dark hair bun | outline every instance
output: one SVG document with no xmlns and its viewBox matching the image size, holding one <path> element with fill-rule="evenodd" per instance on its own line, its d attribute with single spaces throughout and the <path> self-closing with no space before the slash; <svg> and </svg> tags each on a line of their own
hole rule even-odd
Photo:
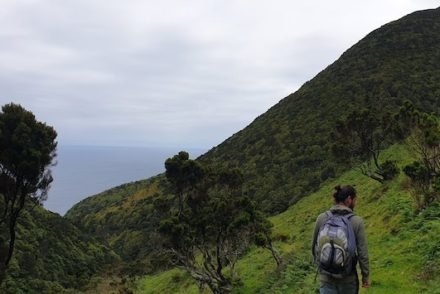
<svg viewBox="0 0 440 294">
<path fill-rule="evenodd" d="M 334 198 L 337 203 L 344 202 L 348 197 L 352 197 L 352 198 L 356 197 L 356 191 L 353 187 L 349 185 L 345 186 L 338 185 L 334 188 L 336 191 L 333 195 Z"/>
</svg>

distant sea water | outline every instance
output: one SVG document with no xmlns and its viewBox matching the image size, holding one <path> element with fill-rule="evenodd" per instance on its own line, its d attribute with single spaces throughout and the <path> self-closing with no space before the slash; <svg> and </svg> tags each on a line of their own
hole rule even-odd
<svg viewBox="0 0 440 294">
<path fill-rule="evenodd" d="M 116 186 L 130 182 L 148 178 L 156 175 L 165 171 L 164 164 L 165 160 L 181 151 L 181 149 L 163 148 L 125 147 L 69 146 L 59 146 L 57 152 L 57 165 L 51 169 L 54 180 L 49 191 L 48 198 L 44 203 L 44 207 L 49 210 L 63 215 L 75 204 L 85 198 L 99 193 Z M 207 151 L 206 149 L 183 149 L 190 153 L 191 158 L 195 158 Z"/>
</svg>

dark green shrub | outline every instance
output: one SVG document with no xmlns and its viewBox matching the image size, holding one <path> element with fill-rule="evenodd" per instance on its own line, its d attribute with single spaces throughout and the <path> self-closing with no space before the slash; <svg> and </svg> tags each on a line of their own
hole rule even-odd
<svg viewBox="0 0 440 294">
<path fill-rule="evenodd" d="M 384 179 L 386 181 L 392 180 L 394 178 L 398 175 L 400 171 L 395 161 L 388 160 L 386 161 L 380 165 L 381 172 Z"/>
</svg>

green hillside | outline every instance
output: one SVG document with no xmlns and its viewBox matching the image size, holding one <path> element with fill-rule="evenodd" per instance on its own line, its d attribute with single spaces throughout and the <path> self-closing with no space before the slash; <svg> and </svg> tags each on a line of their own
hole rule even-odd
<svg viewBox="0 0 440 294">
<path fill-rule="evenodd" d="M 316 293 L 319 281 L 314 281 L 316 271 L 312 264 L 310 246 L 314 222 L 318 214 L 328 209 L 332 204 L 333 187 L 338 184 L 355 184 L 358 192 L 358 201 L 355 212 L 365 220 L 367 237 L 369 245 L 372 288 L 360 293 L 440 293 L 440 207 L 438 203 L 426 209 L 421 213 L 415 213 L 415 204 L 408 190 L 408 181 L 404 174 L 383 186 L 362 175 L 356 170 L 351 170 L 338 178 L 324 183 L 318 191 L 307 196 L 286 211 L 270 219 L 274 225 L 274 237 L 277 241 L 275 246 L 279 248 L 287 263 L 285 267 L 277 270 L 270 253 L 262 249 L 254 248 L 240 260 L 236 267 L 241 280 L 232 293 Z M 145 277 L 137 281 L 136 293 L 199 293 L 197 285 L 182 271 L 175 269 L 155 275 Z M 407 150 L 401 146 L 395 146 L 387 151 L 384 157 L 397 160 L 400 167 L 412 161 Z"/>
<path fill-rule="evenodd" d="M 273 213 L 284 211 L 289 205 L 318 188 L 320 183 L 328 178 L 336 175 L 346 168 L 332 158 L 330 151 L 331 142 L 329 135 L 337 119 L 342 118 L 355 109 L 374 106 L 380 111 L 384 112 L 400 106 L 404 100 L 409 99 L 418 107 L 429 112 L 433 111 L 440 112 L 440 46 L 440 8 L 413 13 L 395 22 L 388 24 L 372 32 L 344 53 L 340 58 L 295 92 L 282 100 L 248 126 L 203 156 L 202 160 L 206 161 L 223 162 L 227 165 L 240 167 L 245 174 L 248 193 L 257 201 L 266 212 Z"/>
<path fill-rule="evenodd" d="M 330 152 L 331 141 L 330 134 L 337 120 L 343 118 L 354 109 L 374 106 L 380 112 L 394 110 L 409 98 L 417 107 L 426 111 L 440 113 L 440 26 L 440 8 L 414 13 L 386 25 L 372 32 L 344 53 L 339 59 L 294 93 L 283 99 L 243 130 L 234 135 L 201 157 L 201 161 L 240 168 L 244 175 L 246 193 L 259 204 L 259 208 L 272 215 L 286 210 L 291 205 L 318 189 L 321 183 L 337 176 L 350 168 L 335 159 Z M 159 220 L 153 210 L 154 195 L 164 194 L 161 175 L 151 180 L 128 184 L 86 199 L 77 204 L 65 216 L 89 232 L 111 244 L 112 248 L 128 262 L 127 271 L 140 274 L 155 271 L 158 264 L 165 264 L 154 255 L 157 238 L 155 233 Z"/>
<path fill-rule="evenodd" d="M 153 207 L 154 196 L 161 192 L 163 177 L 159 176 L 144 180 L 119 186 L 84 200 L 75 205 L 74 208 L 67 212 L 66 217 L 89 233 L 94 235 L 104 242 L 108 243 L 113 250 L 122 258 L 121 270 L 126 274 L 141 274 L 153 272 L 158 268 L 161 261 L 157 254 L 156 234 L 155 229 L 159 223 L 159 219 L 155 214 Z"/>
<path fill-rule="evenodd" d="M 8 270 L 6 281 L 0 286 L 0 293 L 57 293 L 77 293 L 87 285 L 92 276 L 104 270 L 108 265 L 118 261 L 119 257 L 108 248 L 93 238 L 85 234 L 67 220 L 38 206 L 21 211 L 17 230 L 17 239 L 14 254 Z"/>
</svg>

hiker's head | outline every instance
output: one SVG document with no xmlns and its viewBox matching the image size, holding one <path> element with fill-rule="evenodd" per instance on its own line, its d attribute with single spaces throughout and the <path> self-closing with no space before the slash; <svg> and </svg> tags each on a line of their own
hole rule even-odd
<svg viewBox="0 0 440 294">
<path fill-rule="evenodd" d="M 352 209 L 354 208 L 355 204 L 356 195 L 356 191 L 351 185 L 341 186 L 339 185 L 335 187 L 335 192 L 333 195 L 334 199 L 337 204 L 342 204 Z"/>
</svg>

